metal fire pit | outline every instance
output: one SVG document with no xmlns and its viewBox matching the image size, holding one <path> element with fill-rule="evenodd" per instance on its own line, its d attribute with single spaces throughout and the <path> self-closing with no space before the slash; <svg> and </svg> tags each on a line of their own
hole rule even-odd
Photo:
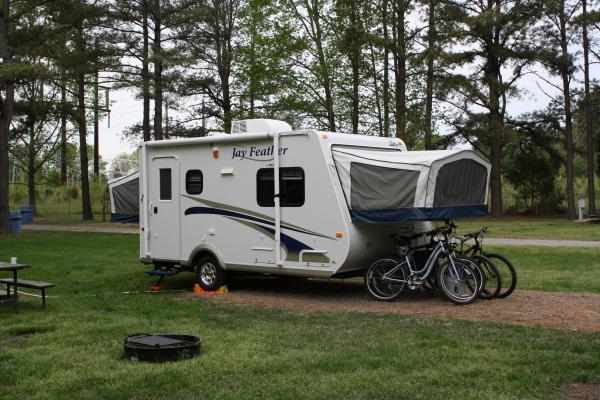
<svg viewBox="0 0 600 400">
<path fill-rule="evenodd" d="M 140 333 L 127 336 L 124 340 L 124 357 L 132 361 L 138 361 L 159 362 L 174 361 L 196 357 L 200 354 L 202 339 L 196 336 L 172 334 L 162 334 L 156 335 Z"/>
</svg>

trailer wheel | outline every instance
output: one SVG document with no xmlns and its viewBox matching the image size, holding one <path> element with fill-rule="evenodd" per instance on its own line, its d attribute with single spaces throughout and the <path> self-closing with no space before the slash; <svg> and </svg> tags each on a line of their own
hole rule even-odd
<svg viewBox="0 0 600 400">
<path fill-rule="evenodd" d="M 196 280 L 203 290 L 212 291 L 216 290 L 226 282 L 226 277 L 225 273 L 215 258 L 210 255 L 204 255 L 198 259 L 195 269 L 196 271 Z"/>
</svg>

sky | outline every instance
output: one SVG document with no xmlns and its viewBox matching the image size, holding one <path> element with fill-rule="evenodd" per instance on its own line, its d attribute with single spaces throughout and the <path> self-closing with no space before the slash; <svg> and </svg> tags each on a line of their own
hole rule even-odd
<svg viewBox="0 0 600 400">
<path fill-rule="evenodd" d="M 143 110 L 141 101 L 135 98 L 134 92 L 130 90 L 121 90 L 117 91 L 111 91 L 110 95 L 111 99 L 110 129 L 108 126 L 108 121 L 105 117 L 100 123 L 99 130 L 99 148 L 102 159 L 109 162 L 121 153 L 130 153 L 134 151 L 136 147 L 134 143 L 123 140 L 123 132 L 128 127 L 142 121 L 142 114 Z"/>
</svg>

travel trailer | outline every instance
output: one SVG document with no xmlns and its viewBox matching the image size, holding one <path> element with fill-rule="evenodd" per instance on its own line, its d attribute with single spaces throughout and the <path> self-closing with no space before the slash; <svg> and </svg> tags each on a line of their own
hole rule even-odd
<svg viewBox="0 0 600 400">
<path fill-rule="evenodd" d="M 400 139 L 304 130 L 293 131 L 285 122 L 270 120 L 234 121 L 232 133 L 199 138 L 147 142 L 141 145 L 139 182 L 140 238 L 140 258 L 143 263 L 154 264 L 157 268 L 196 271 L 200 285 L 208 291 L 219 287 L 230 271 L 325 278 L 358 276 L 374 259 L 394 251 L 394 237 L 429 230 L 431 221 L 484 216 L 487 212 L 487 196 L 490 165 L 481 157 L 471 150 L 431 151 L 408 151 Z"/>
</svg>

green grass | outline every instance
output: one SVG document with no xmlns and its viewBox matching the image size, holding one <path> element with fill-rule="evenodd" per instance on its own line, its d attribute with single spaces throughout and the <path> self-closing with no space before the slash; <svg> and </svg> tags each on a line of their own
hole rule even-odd
<svg viewBox="0 0 600 400">
<path fill-rule="evenodd" d="M 474 220 L 462 220 L 456 221 L 459 234 L 479 230 L 482 226 L 487 226 L 489 230 L 488 237 L 515 238 L 558 239 L 565 240 L 600 240 L 600 224 L 584 224 L 564 219 L 538 218 L 514 217 L 506 217 L 498 219 L 488 217 Z"/>
<path fill-rule="evenodd" d="M 579 291 L 600 293 L 600 248 L 563 248 L 541 247 L 511 246 L 485 246 L 485 250 L 491 253 L 499 253 L 509 258 L 518 271 L 518 288 L 551 291 Z"/>
<path fill-rule="evenodd" d="M 150 280 L 137 260 L 137 237 L 133 235 L 62 233 L 30 233 L 17 236 L 0 238 L 0 261 L 16 254 L 21 261 L 35 265 L 21 276 L 56 282 L 47 310 L 40 310 L 39 299 L 23 298 L 20 314 L 15 314 L 7 304 L 0 307 L 0 398 L 62 399 L 67 398 L 144 399 L 267 398 L 323 398 L 488 399 L 537 399 L 558 398 L 558 386 L 572 382 L 600 382 L 600 334 L 587 334 L 494 324 L 389 315 L 334 313 L 295 314 L 291 312 L 232 306 L 175 294 L 120 294 L 124 291 L 145 290 Z M 204 339 L 204 353 L 198 358 L 175 363 L 160 364 L 132 363 L 121 359 L 121 339 L 134 332 L 174 332 L 200 334 Z M 499 248 L 518 263 L 537 259 L 540 249 Z M 192 276 L 183 274 L 168 281 L 171 287 L 190 287 Z M 541 262 L 535 265 L 539 272 L 551 271 L 562 259 L 555 262 Z M 522 284 L 528 286 L 528 268 L 521 266 Z M 34 333 L 31 337 L 16 340 L 15 335 Z M 598 257 L 598 253 L 587 253 L 582 260 Z M 563 258 L 572 262 L 573 254 L 568 253 Z M 590 269 L 599 269 L 597 262 Z"/>
</svg>

